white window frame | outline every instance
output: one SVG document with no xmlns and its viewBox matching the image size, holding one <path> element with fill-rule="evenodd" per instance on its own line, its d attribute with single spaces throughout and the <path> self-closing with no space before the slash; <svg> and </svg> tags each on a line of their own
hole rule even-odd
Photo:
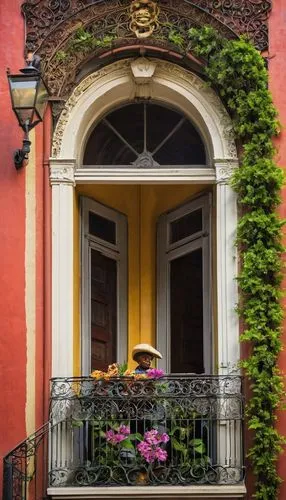
<svg viewBox="0 0 286 500">
<path fill-rule="evenodd" d="M 205 373 L 212 374 L 213 366 L 213 350 L 211 302 L 211 256 L 210 252 L 211 230 L 211 206 L 212 200 L 211 193 L 206 193 L 198 198 L 188 202 L 174 210 L 162 215 L 158 220 L 157 241 L 157 346 L 163 357 L 158 364 L 166 373 L 170 373 L 171 369 L 171 319 L 170 296 L 170 263 L 175 259 L 184 256 L 197 249 L 202 249 L 203 259 L 203 352 Z M 202 230 L 174 243 L 170 244 L 170 227 L 172 222 L 198 209 L 202 209 Z"/>
<path fill-rule="evenodd" d="M 117 318 L 116 333 L 117 343 L 116 347 L 117 357 L 116 361 L 120 363 L 127 361 L 127 306 L 128 302 L 127 289 L 127 217 L 123 214 L 100 203 L 90 198 L 80 197 L 81 215 L 81 264 L 82 268 L 81 283 L 81 363 L 82 375 L 88 375 L 91 370 L 90 362 L 91 344 L 90 320 L 91 316 L 91 306 L 90 258 L 92 249 L 97 250 L 105 256 L 114 260 L 117 262 Z M 89 233 L 89 212 L 93 212 L 105 218 L 113 221 L 116 225 L 116 243 L 113 244 L 106 241 Z"/>
</svg>

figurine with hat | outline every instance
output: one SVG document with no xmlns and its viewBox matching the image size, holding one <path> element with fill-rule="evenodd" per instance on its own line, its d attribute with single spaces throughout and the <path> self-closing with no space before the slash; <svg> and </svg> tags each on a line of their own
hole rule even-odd
<svg viewBox="0 0 286 500">
<path fill-rule="evenodd" d="M 151 367 L 152 360 L 155 358 L 162 359 L 161 353 L 150 345 L 145 343 L 141 343 L 134 346 L 132 352 L 132 358 L 139 364 L 135 369 L 135 373 L 140 374 L 145 374 Z"/>
</svg>

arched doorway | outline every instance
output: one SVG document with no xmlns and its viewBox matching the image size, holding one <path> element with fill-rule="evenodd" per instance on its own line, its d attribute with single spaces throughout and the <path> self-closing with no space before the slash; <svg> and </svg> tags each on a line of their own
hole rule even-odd
<svg viewBox="0 0 286 500">
<path fill-rule="evenodd" d="M 194 307 L 202 313 L 198 322 L 201 333 L 194 335 L 200 355 L 200 362 L 187 370 L 196 372 L 211 371 L 218 367 L 221 373 L 229 373 L 239 358 L 238 323 L 234 310 L 237 299 L 237 291 L 234 279 L 236 272 L 236 253 L 233 245 L 236 225 L 236 198 L 227 182 L 232 170 L 237 164 L 235 145 L 232 139 L 230 120 L 215 94 L 195 75 L 173 64 L 152 59 L 153 72 L 148 71 L 148 60 L 141 58 L 135 61 L 126 60 L 115 63 L 89 76 L 80 83 L 67 103 L 55 130 L 51 163 L 51 182 L 53 187 L 54 253 L 55 270 L 53 283 L 54 303 L 53 319 L 54 375 L 65 375 L 90 370 L 91 366 L 84 341 L 90 328 L 91 311 L 87 312 L 82 305 L 81 315 L 77 303 L 90 304 L 91 300 L 83 286 L 75 285 L 75 275 L 87 276 L 82 270 L 79 255 L 79 217 L 78 204 L 80 197 L 86 197 L 126 217 L 128 226 L 128 271 L 127 288 L 125 333 L 117 316 L 117 361 L 126 361 L 133 344 L 141 340 L 155 343 L 163 350 L 165 370 L 179 371 L 172 366 L 171 356 L 172 334 L 168 335 L 168 325 L 172 324 L 167 283 L 165 298 L 160 290 L 161 277 L 156 279 L 156 237 L 160 232 L 169 234 L 173 222 L 178 219 L 178 227 L 197 215 L 203 222 L 197 231 L 188 233 L 176 241 L 162 239 L 161 251 L 167 257 L 177 247 L 181 253 L 180 258 L 187 260 L 193 251 L 204 252 L 205 257 L 194 254 L 193 268 L 200 266 L 201 304 Z M 69 346 L 64 362 L 57 363 L 57 346 L 64 343 Z M 174 258 L 157 259 L 165 263 L 165 275 L 157 265 L 158 276 L 168 276 Z M 190 312 L 186 308 L 180 312 L 188 331 L 195 326 L 184 320 Z M 135 66 L 146 72 L 144 83 L 138 81 Z M 171 272 L 175 277 L 183 272 L 183 266 Z M 67 292 L 57 299 L 59 286 Z M 130 314 L 130 304 L 141 313 Z M 82 241 L 88 241 L 90 234 L 81 234 Z M 101 237 L 101 243 L 105 249 L 113 243 L 106 244 Z M 195 201 L 205 194 L 203 203 Z M 95 210 L 97 218 L 104 216 Z M 137 255 L 145 256 L 141 262 Z M 76 353 L 75 344 L 81 346 Z M 90 241 L 99 235 L 91 235 Z M 179 291 L 180 277 L 176 286 Z M 148 305 L 143 299 L 149 297 Z M 169 290 L 173 287 L 169 279 Z"/>
<path fill-rule="evenodd" d="M 126 344 L 132 339 L 128 335 L 127 310 L 131 321 L 136 322 L 140 340 L 157 341 L 157 346 L 163 353 L 162 367 L 169 372 L 210 373 L 213 365 L 212 340 L 212 315 L 210 286 L 211 278 L 211 203 L 212 187 L 197 186 L 194 199 L 194 188 L 181 189 L 178 185 L 176 197 L 170 195 L 167 188 L 161 195 L 156 187 L 141 189 L 139 184 L 132 195 L 134 201 L 125 204 L 125 209 L 109 195 L 107 189 L 99 193 L 94 189 L 90 191 L 89 198 L 83 197 L 81 202 L 82 230 L 82 301 L 81 337 L 83 374 L 95 369 L 102 370 L 117 359 L 127 360 Z M 179 111 L 155 102 L 142 100 L 127 104 L 109 112 L 91 129 L 82 160 L 87 168 L 109 168 L 128 169 L 130 165 L 136 168 L 159 168 L 163 166 L 172 169 L 210 168 L 206 149 L 199 132 L 189 119 Z M 132 230 L 137 242 L 136 246 L 128 235 L 131 218 L 129 211 L 139 212 Z M 131 257 L 128 265 L 127 256 L 130 251 L 134 254 L 133 258 L 139 262 L 139 268 L 131 269 Z M 150 316 L 148 327 L 144 325 L 143 312 Z M 132 293 L 127 293 L 126 282 L 132 282 Z M 149 269 L 145 264 L 145 254 L 149 254 Z M 134 296 L 139 304 L 139 311 L 133 306 Z M 97 194 L 105 204 L 97 202 Z M 164 206 L 168 213 L 160 213 Z M 124 186 L 120 194 L 124 197 Z M 165 196 L 165 203 L 159 198 Z M 184 203 L 178 208 L 178 202 Z"/>
</svg>

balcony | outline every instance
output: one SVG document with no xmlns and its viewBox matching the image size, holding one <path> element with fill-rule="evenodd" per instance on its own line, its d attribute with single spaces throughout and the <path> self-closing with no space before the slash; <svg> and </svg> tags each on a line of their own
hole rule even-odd
<svg viewBox="0 0 286 500">
<path fill-rule="evenodd" d="M 204 376 L 172 375 L 157 379 L 137 379 L 124 377 L 96 380 L 89 378 L 55 378 L 51 382 L 50 420 L 42 430 L 29 438 L 5 458 L 5 500 L 26 499 L 42 500 L 47 493 L 52 498 L 161 498 L 163 488 L 167 498 L 178 498 L 184 490 L 184 498 L 242 498 L 244 490 L 243 481 L 244 476 L 242 436 L 243 428 L 243 400 L 240 376 Z M 214 496 L 216 490 L 221 493 Z"/>
</svg>

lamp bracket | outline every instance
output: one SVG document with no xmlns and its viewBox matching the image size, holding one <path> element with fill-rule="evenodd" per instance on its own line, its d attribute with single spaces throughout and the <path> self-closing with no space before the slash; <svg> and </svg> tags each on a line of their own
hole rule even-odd
<svg viewBox="0 0 286 500">
<path fill-rule="evenodd" d="M 15 168 L 18 170 L 23 167 L 24 160 L 28 160 L 28 155 L 30 152 L 31 141 L 27 138 L 23 138 L 23 145 L 22 149 L 17 149 L 14 153 L 14 160 Z"/>
</svg>

